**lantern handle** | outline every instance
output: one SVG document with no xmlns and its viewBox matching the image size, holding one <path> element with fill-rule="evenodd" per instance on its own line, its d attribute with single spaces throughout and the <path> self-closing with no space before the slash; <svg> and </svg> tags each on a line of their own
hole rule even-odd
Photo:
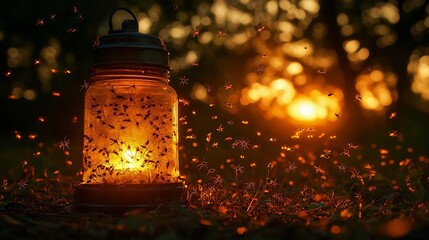
<svg viewBox="0 0 429 240">
<path fill-rule="evenodd" d="M 138 22 L 136 17 L 129 9 L 122 7 L 121 7 L 112 11 L 109 18 L 109 34 L 118 30 L 113 30 L 112 21 L 112 19 L 115 13 L 121 10 L 125 11 L 131 15 L 133 19 L 134 20 L 124 20 L 122 23 L 121 29 L 118 31 L 123 31 L 125 30 L 138 32 L 139 27 L 138 26 Z"/>
</svg>

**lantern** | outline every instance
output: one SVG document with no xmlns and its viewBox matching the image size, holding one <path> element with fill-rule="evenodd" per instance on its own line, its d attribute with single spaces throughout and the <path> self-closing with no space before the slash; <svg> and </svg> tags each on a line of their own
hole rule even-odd
<svg viewBox="0 0 429 240">
<path fill-rule="evenodd" d="M 138 33 L 138 20 L 128 9 L 120 8 L 113 11 L 109 19 L 110 33 L 99 39 L 99 45 L 95 47 L 93 63 L 89 73 L 89 85 L 85 94 L 83 156 L 83 176 L 82 183 L 74 189 L 74 206 L 77 211 L 123 212 L 131 209 L 153 207 L 166 202 L 179 200 L 183 189 L 183 183 L 179 178 L 178 143 L 178 101 L 176 93 L 169 85 L 169 53 L 162 41 L 155 36 Z M 118 10 L 126 11 L 132 16 L 133 20 L 124 20 L 120 30 L 113 30 L 112 18 Z"/>
</svg>

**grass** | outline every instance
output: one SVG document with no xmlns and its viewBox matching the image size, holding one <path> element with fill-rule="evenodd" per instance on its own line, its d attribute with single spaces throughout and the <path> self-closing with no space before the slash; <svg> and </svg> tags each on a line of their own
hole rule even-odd
<svg viewBox="0 0 429 240">
<path fill-rule="evenodd" d="M 410 239 L 423 239 L 429 232 L 429 203 L 427 199 L 417 200 L 414 196 L 401 191 L 392 191 L 380 187 L 378 191 L 360 197 L 355 194 L 345 195 L 314 193 L 314 189 L 273 189 L 274 195 L 268 191 L 262 194 L 259 190 L 248 191 L 225 185 L 217 188 L 210 184 L 200 187 L 198 196 L 183 199 L 182 204 L 165 204 L 151 210 L 134 210 L 121 215 L 110 215 L 99 213 L 73 213 L 72 204 L 73 183 L 72 178 L 62 177 L 29 179 L 25 184 L 10 183 L 1 193 L 0 212 L 0 239 L 160 239 L 280 239 L 286 236 L 291 239 L 391 239 L 395 238 Z M 254 207 L 249 212 L 249 206 L 256 195 L 257 201 L 253 200 Z M 206 195 L 207 190 L 213 193 L 209 200 Z M 186 190 L 188 194 L 193 191 L 192 186 Z M 285 192 L 283 197 L 278 192 Z"/>
<path fill-rule="evenodd" d="M 68 149 L 61 150 L 54 144 L 44 144 L 40 155 L 31 155 L 39 149 L 37 142 L 29 142 L 30 146 L 22 146 L 28 143 L 11 142 L 2 154 L 3 158 L 12 160 L 3 162 L 0 193 L 0 239 L 247 239 L 280 239 L 286 237 L 290 239 L 425 239 L 429 233 L 429 189 L 428 168 L 429 158 L 417 148 L 412 149 L 410 144 L 397 137 L 382 136 L 374 140 L 379 144 L 366 143 L 358 145 L 332 140 L 327 143 L 328 136 L 321 138 L 308 138 L 309 135 L 322 136 L 314 129 L 300 129 L 296 132 L 301 138 L 294 138 L 285 145 L 283 141 L 270 141 L 261 147 L 241 136 L 227 141 L 222 141 L 223 135 L 210 134 L 211 141 L 219 141 L 219 148 L 207 147 L 203 152 L 204 157 L 193 157 L 181 171 L 185 175 L 187 185 L 180 203 L 162 204 L 155 209 L 130 211 L 122 215 L 111 215 L 100 213 L 79 213 L 73 211 L 73 189 L 79 182 L 80 176 L 76 176 L 65 160 L 69 159 Z M 181 159 L 188 159 L 194 148 L 185 145 L 194 143 L 185 139 L 182 143 L 188 151 L 184 150 Z M 269 153 L 260 149 L 270 149 Z"/>
</svg>

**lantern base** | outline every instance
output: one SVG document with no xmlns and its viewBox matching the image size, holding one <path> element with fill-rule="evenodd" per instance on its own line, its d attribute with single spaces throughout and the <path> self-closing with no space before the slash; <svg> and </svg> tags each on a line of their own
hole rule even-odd
<svg viewBox="0 0 429 240">
<path fill-rule="evenodd" d="M 161 204 L 165 203 L 180 202 L 183 193 L 184 183 L 180 182 L 175 183 L 140 184 L 112 185 L 114 184 L 81 184 L 74 189 L 74 211 L 79 212 L 100 212 L 117 214 L 121 214 L 134 209 L 154 209 Z"/>
</svg>

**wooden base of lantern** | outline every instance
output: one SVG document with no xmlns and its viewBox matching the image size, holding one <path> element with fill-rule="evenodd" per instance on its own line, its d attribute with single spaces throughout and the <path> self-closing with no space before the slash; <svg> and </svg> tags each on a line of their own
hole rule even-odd
<svg viewBox="0 0 429 240">
<path fill-rule="evenodd" d="M 154 209 L 161 204 L 166 203 L 180 202 L 183 192 L 184 185 L 181 181 L 177 183 L 140 184 L 115 185 L 111 184 L 81 184 L 74 189 L 74 210 L 77 212 L 99 212 L 117 214 L 121 214 L 134 209 Z"/>
</svg>

